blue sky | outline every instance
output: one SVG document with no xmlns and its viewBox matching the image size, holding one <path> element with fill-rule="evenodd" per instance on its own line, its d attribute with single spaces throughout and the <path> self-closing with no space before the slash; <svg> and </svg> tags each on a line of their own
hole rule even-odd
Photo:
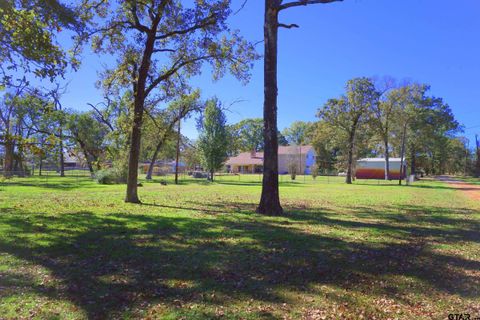
<svg viewBox="0 0 480 320">
<path fill-rule="evenodd" d="M 299 24 L 299 29 L 281 29 L 279 36 L 279 62 L 278 69 L 279 91 L 279 129 L 284 128 L 295 120 L 314 121 L 316 111 L 327 99 L 341 94 L 345 83 L 348 79 L 359 76 L 388 76 L 431 84 L 431 94 L 444 98 L 451 106 L 457 118 L 466 128 L 466 134 L 472 141 L 475 133 L 480 133 L 480 18 L 480 0 L 449 1 L 445 0 L 344 0 L 344 2 L 289 9 L 281 14 L 281 22 Z M 239 100 L 243 102 L 232 105 L 227 115 L 230 124 L 248 117 L 261 117 L 263 105 L 263 60 L 258 60 L 253 70 L 251 82 L 245 86 L 229 76 L 213 83 L 207 68 L 203 75 L 192 80 L 192 85 L 200 88 L 204 99 L 215 95 L 226 104 Z M 66 106 L 83 110 L 88 109 L 86 102 L 101 102 L 101 95 L 94 85 L 103 62 L 108 62 L 109 58 L 96 56 L 85 51 L 82 69 L 68 77 L 70 81 L 69 90 L 63 99 Z M 257 41 L 263 38 L 263 0 L 249 0 L 243 10 L 231 19 L 232 29 L 239 29 L 248 40 Z M 186 135 L 192 138 L 197 136 L 194 121 L 189 119 L 183 127 Z M 243 0 L 233 0 L 233 9 L 238 8 Z M 263 47 L 260 43 L 258 50 L 263 54 Z"/>
</svg>

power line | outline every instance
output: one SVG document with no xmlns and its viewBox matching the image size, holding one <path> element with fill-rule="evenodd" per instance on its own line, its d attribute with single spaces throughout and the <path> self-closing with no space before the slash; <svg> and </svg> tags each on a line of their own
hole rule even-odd
<svg viewBox="0 0 480 320">
<path fill-rule="evenodd" d="M 473 126 L 465 128 L 464 127 L 464 131 L 466 131 L 477 128 L 480 128 L 480 125 L 475 125 L 477 126 Z"/>
</svg>

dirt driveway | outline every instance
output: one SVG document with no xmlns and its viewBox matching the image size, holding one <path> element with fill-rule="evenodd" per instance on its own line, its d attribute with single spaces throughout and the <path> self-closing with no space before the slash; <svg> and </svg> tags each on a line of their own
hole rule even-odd
<svg viewBox="0 0 480 320">
<path fill-rule="evenodd" d="M 464 182 L 465 181 L 458 180 L 452 177 L 448 176 L 437 176 L 436 179 L 447 183 L 451 186 L 456 188 L 462 191 L 470 198 L 474 200 L 480 201 L 480 185 L 476 185 Z"/>
</svg>

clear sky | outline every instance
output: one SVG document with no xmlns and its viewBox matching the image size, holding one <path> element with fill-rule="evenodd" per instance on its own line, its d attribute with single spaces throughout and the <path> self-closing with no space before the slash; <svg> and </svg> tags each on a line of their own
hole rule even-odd
<svg viewBox="0 0 480 320">
<path fill-rule="evenodd" d="M 444 98 L 451 106 L 458 120 L 467 128 L 465 133 L 472 140 L 476 132 L 480 132 L 480 0 L 401 0 L 346 0 L 337 3 L 289 9 L 281 14 L 281 22 L 299 24 L 299 29 L 281 29 L 279 35 L 279 62 L 278 69 L 279 91 L 279 129 L 284 128 L 295 120 L 314 121 L 316 110 L 329 98 L 339 95 L 348 79 L 359 76 L 391 76 L 400 80 L 405 79 L 431 84 L 431 94 Z M 227 114 L 230 124 L 248 117 L 261 117 L 263 105 L 263 60 L 258 60 L 252 72 L 251 82 L 245 87 L 229 76 L 213 83 L 207 68 L 203 75 L 192 80 L 192 84 L 201 89 L 203 98 L 216 96 L 226 104 L 240 99 L 244 101 L 233 105 Z M 64 97 L 64 104 L 68 107 L 87 110 L 87 102 L 95 103 L 101 101 L 101 94 L 94 86 L 98 71 L 102 70 L 102 63 L 107 62 L 108 58 L 91 55 L 87 51 L 84 55 L 83 65 L 78 72 L 70 76 L 69 92 Z M 249 0 L 243 10 L 231 19 L 232 29 L 239 29 L 246 38 L 254 42 L 263 39 L 263 22 L 264 0 Z M 184 134 L 192 138 L 197 136 L 194 123 L 191 119 L 184 126 Z M 233 9 L 238 8 L 243 0 L 233 0 Z M 257 49 L 263 54 L 263 44 L 258 44 Z"/>
</svg>

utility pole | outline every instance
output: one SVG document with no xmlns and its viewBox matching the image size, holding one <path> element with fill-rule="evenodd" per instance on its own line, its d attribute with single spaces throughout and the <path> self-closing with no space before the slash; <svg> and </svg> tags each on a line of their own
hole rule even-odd
<svg viewBox="0 0 480 320">
<path fill-rule="evenodd" d="M 466 178 L 467 174 L 467 170 L 469 154 L 470 154 L 469 149 L 469 143 L 468 139 L 466 139 L 465 144 L 465 156 L 464 171 L 464 175 Z"/>
<path fill-rule="evenodd" d="M 480 139 L 479 141 L 478 136 L 476 133 L 475 137 L 476 143 L 476 177 L 480 177 Z"/>
</svg>

